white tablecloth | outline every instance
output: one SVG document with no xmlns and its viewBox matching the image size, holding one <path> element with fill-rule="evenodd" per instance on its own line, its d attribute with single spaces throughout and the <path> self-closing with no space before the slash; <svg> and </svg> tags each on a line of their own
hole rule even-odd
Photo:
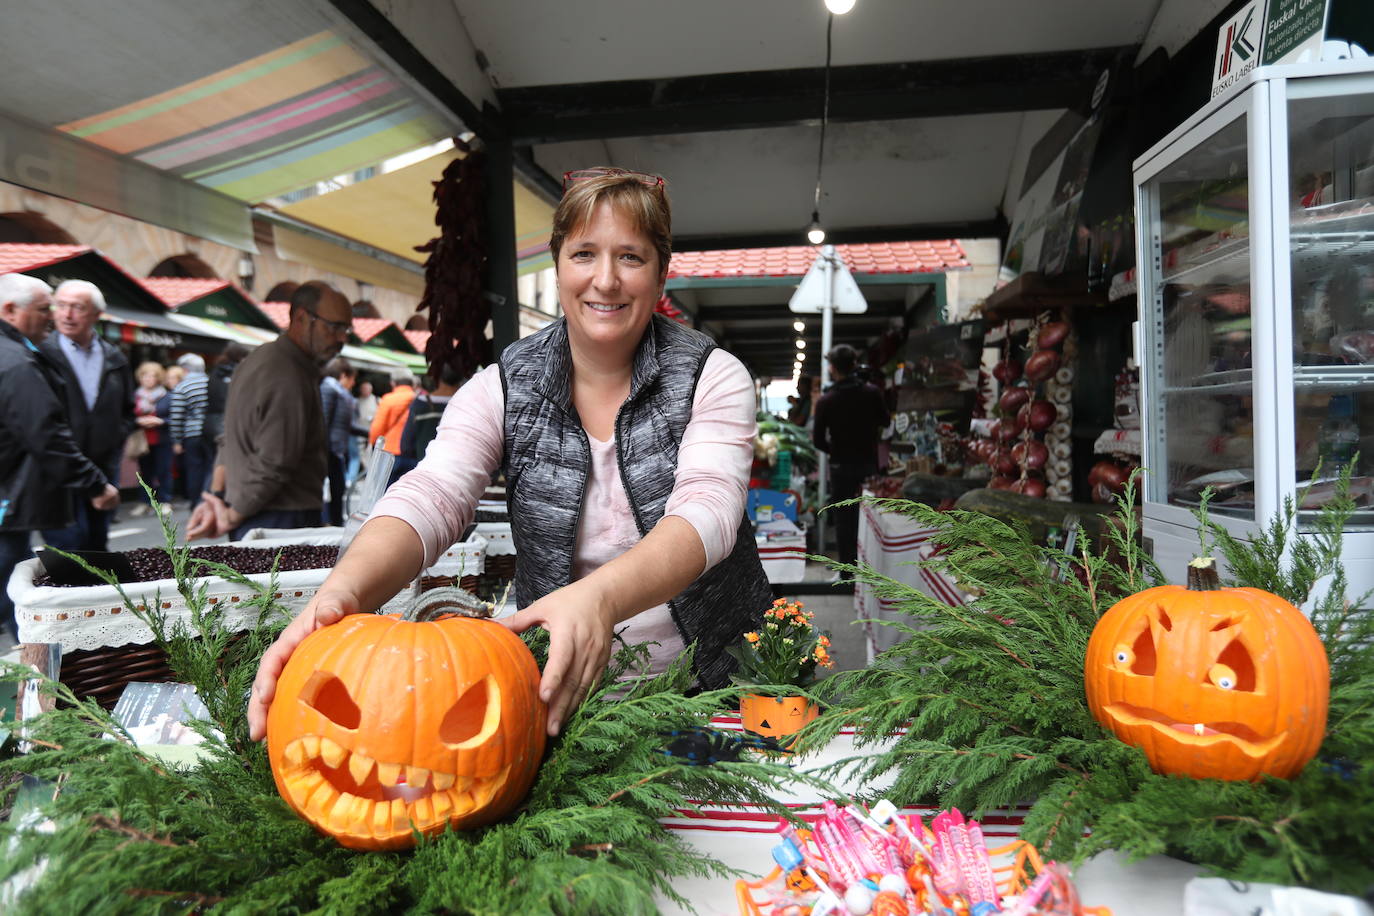
<svg viewBox="0 0 1374 916">
<path fill-rule="evenodd" d="M 967 599 L 950 578 L 935 570 L 922 568 L 919 563 L 935 555 L 939 548 L 930 540 L 937 530 L 922 527 L 904 515 L 883 511 L 869 504 L 862 504 L 858 538 L 858 559 L 883 575 L 906 584 L 945 603 L 958 606 L 966 603 Z M 910 622 L 910 618 L 898 612 L 890 601 L 878 597 L 869 586 L 859 583 L 855 589 L 855 611 L 860 621 L 891 620 Z M 900 641 L 900 630 L 867 622 L 864 626 L 870 664 L 876 655 Z"/>
</svg>

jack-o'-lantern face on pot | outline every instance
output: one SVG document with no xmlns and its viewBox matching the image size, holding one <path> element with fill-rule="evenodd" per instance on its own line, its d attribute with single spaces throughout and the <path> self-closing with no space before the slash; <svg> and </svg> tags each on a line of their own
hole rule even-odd
<svg viewBox="0 0 1374 916">
<path fill-rule="evenodd" d="M 1090 637 L 1084 668 L 1089 707 L 1099 722 L 1125 742 L 1142 748 L 1156 772 L 1206 778 L 1253 780 L 1264 774 L 1285 778 L 1295 776 L 1316 753 L 1324 735 L 1329 692 L 1329 668 L 1323 644 L 1305 615 L 1281 598 L 1254 588 L 1219 588 L 1210 564 L 1203 564 L 1208 573 L 1187 588 L 1164 585 L 1122 599 L 1101 618 Z"/>
<path fill-rule="evenodd" d="M 352 849 L 392 849 L 413 845 L 415 829 L 427 835 L 484 825 L 504 816 L 523 799 L 533 781 L 543 753 L 547 708 L 538 698 L 539 671 L 533 656 L 517 636 L 493 621 L 461 618 L 415 623 L 388 616 L 357 614 L 310 634 L 296 649 L 280 678 L 268 719 L 269 759 L 280 795 L 304 818 Z"/>
</svg>

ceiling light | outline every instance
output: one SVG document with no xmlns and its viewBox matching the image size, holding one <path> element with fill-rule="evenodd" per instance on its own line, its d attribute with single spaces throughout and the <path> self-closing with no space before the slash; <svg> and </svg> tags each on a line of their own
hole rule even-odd
<svg viewBox="0 0 1374 916">
<path fill-rule="evenodd" d="M 819 219 L 819 207 L 822 195 L 822 179 L 824 151 L 829 109 L 832 55 L 832 35 L 835 9 L 827 18 L 823 103 L 817 157 L 817 165 L 812 214 L 807 233 L 808 241 L 813 245 L 823 244 L 826 236 Z M 847 12 L 854 4 L 854 0 L 826 0 L 827 7 L 833 3 L 840 7 L 839 13 Z"/>
<path fill-rule="evenodd" d="M 856 0 L 825 0 L 825 6 L 828 11 L 835 15 L 842 15 L 852 10 L 855 5 Z"/>
<path fill-rule="evenodd" d="M 801 320 L 793 322 L 793 327 L 796 332 L 801 333 L 805 331 L 805 323 Z"/>
<path fill-rule="evenodd" d="M 795 340 L 795 344 L 798 350 L 804 350 L 806 346 L 806 341 L 802 339 Z"/>
<path fill-rule="evenodd" d="M 813 211 L 811 223 L 808 228 L 807 235 L 808 241 L 813 245 L 819 245 L 824 242 L 826 235 L 824 230 L 820 224 L 818 216 L 818 211 Z"/>
<path fill-rule="evenodd" d="M 804 361 L 806 357 L 805 352 L 799 351 L 796 355 L 796 359 L 799 363 Z"/>
</svg>

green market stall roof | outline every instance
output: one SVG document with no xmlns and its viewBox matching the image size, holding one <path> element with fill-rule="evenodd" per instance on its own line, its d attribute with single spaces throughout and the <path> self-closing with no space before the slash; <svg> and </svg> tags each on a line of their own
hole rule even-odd
<svg viewBox="0 0 1374 916">
<path fill-rule="evenodd" d="M 101 318 L 106 336 L 124 342 L 216 353 L 224 340 L 235 337 L 213 332 L 210 328 L 189 325 L 170 314 L 162 300 L 130 274 L 89 246 L 0 243 L 0 273 L 21 273 L 39 278 L 55 287 L 66 279 L 88 280 L 100 289 L 107 303 Z"/>
<path fill-rule="evenodd" d="M 273 337 L 278 330 L 277 325 L 243 289 L 228 281 L 217 279 L 149 277 L 140 281 L 169 308 L 182 315 L 192 315 L 220 322 L 249 325 L 271 332 Z"/>
<path fill-rule="evenodd" d="M 355 317 L 352 324 L 352 337 L 356 339 L 356 343 L 407 353 L 414 353 L 418 352 L 411 341 L 397 325 L 390 319 Z"/>
</svg>

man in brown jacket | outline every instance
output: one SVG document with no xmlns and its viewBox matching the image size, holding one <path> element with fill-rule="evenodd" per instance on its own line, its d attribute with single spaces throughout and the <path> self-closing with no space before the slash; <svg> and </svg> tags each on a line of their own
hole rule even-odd
<svg viewBox="0 0 1374 916">
<path fill-rule="evenodd" d="M 312 281 L 301 285 L 291 299 L 290 322 L 285 334 L 246 357 L 235 372 L 226 407 L 224 434 L 211 490 L 188 522 L 187 539 L 225 534 L 235 541 L 252 528 L 297 528 L 318 525 L 321 519 L 323 482 L 327 472 L 327 445 L 319 389 L 321 367 L 339 353 L 351 328 L 351 305 L 343 295 L 324 282 Z"/>
</svg>

